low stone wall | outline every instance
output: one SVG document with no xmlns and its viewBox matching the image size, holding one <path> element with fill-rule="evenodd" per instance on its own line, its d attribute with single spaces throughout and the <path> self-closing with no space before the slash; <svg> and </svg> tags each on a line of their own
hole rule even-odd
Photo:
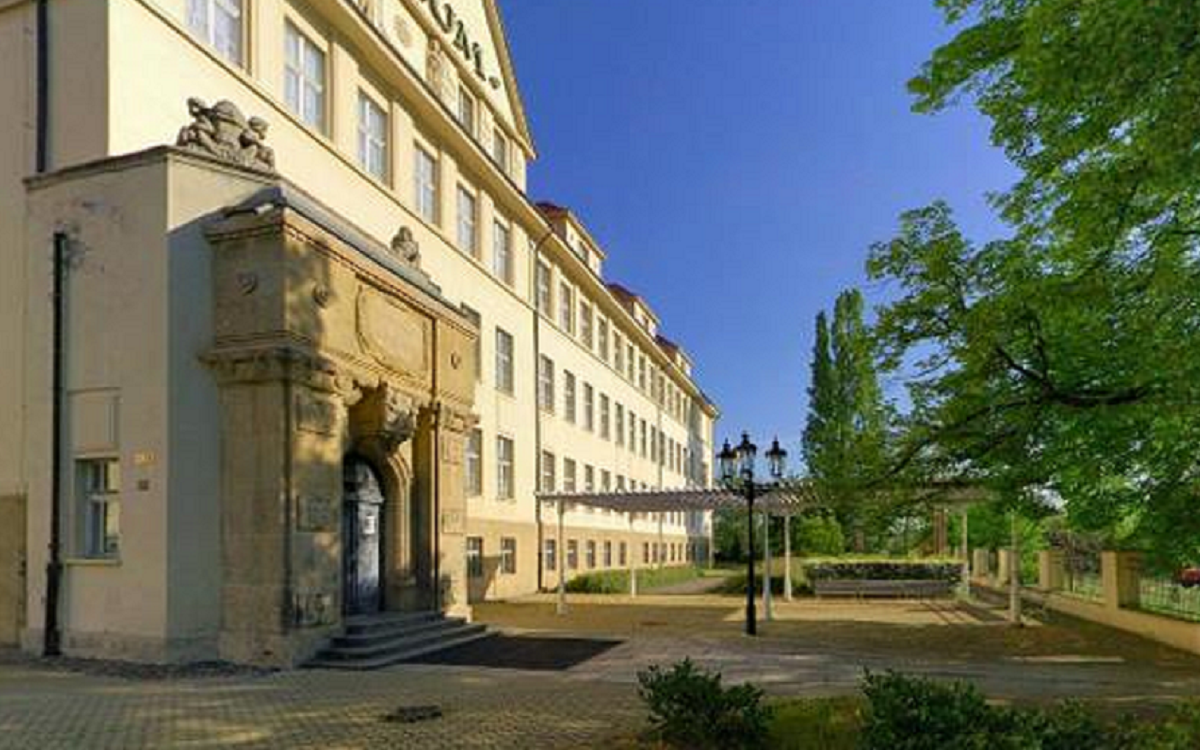
<svg viewBox="0 0 1200 750">
<path fill-rule="evenodd" d="M 1022 598 L 1043 603 L 1051 610 L 1132 633 L 1191 653 L 1200 654 L 1200 623 L 1147 612 L 1139 609 L 1139 584 L 1142 562 L 1141 554 L 1132 552 L 1103 552 L 1101 558 L 1102 597 L 1097 601 L 1063 592 L 1064 573 L 1061 552 L 1043 551 L 1039 553 L 1039 582 L 1037 587 L 1022 587 Z M 973 583 L 999 592 L 1007 592 L 1006 580 L 1000 576 L 991 576 L 989 571 L 977 567 L 973 572 Z"/>
</svg>

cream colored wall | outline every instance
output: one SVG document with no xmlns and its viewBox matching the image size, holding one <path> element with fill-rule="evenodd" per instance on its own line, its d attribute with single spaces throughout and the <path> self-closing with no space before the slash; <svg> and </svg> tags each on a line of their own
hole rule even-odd
<svg viewBox="0 0 1200 750">
<path fill-rule="evenodd" d="M 423 264 L 450 299 L 464 302 L 482 314 L 483 376 L 477 390 L 477 408 L 484 433 L 484 496 L 470 500 L 470 522 L 517 520 L 536 530 L 534 495 L 537 478 L 534 333 L 528 297 L 530 270 L 527 238 L 541 239 L 547 228 L 532 206 L 477 153 L 467 148 L 431 102 L 400 84 L 401 75 L 379 67 L 386 59 L 380 52 L 354 46 L 356 30 L 340 15 L 336 23 L 325 22 L 306 5 L 291 6 L 277 0 L 260 0 L 253 4 L 253 36 L 248 41 L 249 72 L 228 65 L 181 28 L 182 0 L 126 0 L 108 4 L 66 0 L 53 5 L 77 39 L 88 30 L 97 30 L 99 37 L 56 49 L 56 56 L 87 72 L 56 84 L 56 121 L 63 144 L 56 152 L 75 161 L 172 142 L 187 120 L 186 97 L 233 100 L 249 115 L 262 116 L 272 124 L 267 142 L 275 149 L 281 173 L 385 244 L 402 224 L 411 227 L 422 249 Z M 282 31 L 285 14 L 324 37 L 329 49 L 332 79 L 330 109 L 335 115 L 329 135 L 316 134 L 299 123 L 282 104 Z M 354 163 L 354 131 L 350 120 L 360 84 L 390 102 L 392 137 L 390 183 L 379 183 Z M 190 417 L 171 427 L 178 439 L 208 434 L 212 389 L 188 365 L 188 349 L 204 336 L 206 323 L 201 316 L 180 331 L 169 354 L 170 367 L 192 391 L 161 408 Z M 632 386 L 544 323 L 541 337 L 560 369 L 568 364 L 578 375 L 650 421 L 658 410 Z M 658 467 L 598 439 L 580 439 L 571 429 L 548 420 L 546 445 L 560 456 L 577 451 L 581 483 L 583 463 L 606 467 L 657 487 Z M 440 160 L 443 210 L 436 226 L 412 213 L 411 143 L 418 133 L 433 140 Z M 454 193 L 460 168 L 481 191 L 481 262 L 466 258 L 453 245 L 455 229 Z M 499 284 L 489 276 L 492 216 L 497 211 L 513 223 L 514 289 Z M 513 437 L 517 449 L 516 500 L 500 502 L 495 497 L 494 440 L 497 432 Z M 498 324 L 514 335 L 516 345 L 516 393 L 511 397 L 494 390 L 494 329 Z M 199 505 L 169 520 L 173 535 L 198 523 L 202 539 L 211 539 Z M 203 596 L 172 613 L 172 622 L 197 622 L 201 631 L 212 618 L 198 613 Z M 570 263 L 573 256 L 562 241 L 551 237 L 541 248 L 559 263 Z M 200 488 L 211 483 L 202 470 L 213 458 L 205 453 L 194 466 L 182 466 Z M 664 419 L 664 427 L 679 441 L 688 440 L 686 428 Z M 201 296 L 181 298 L 173 310 L 184 311 L 202 303 Z M 164 273 L 191 273 L 191 263 L 172 263 Z M 172 221 L 184 220 L 192 207 L 172 206 Z M 190 557 L 171 560 L 172 570 L 191 569 Z M 586 522 L 610 527 L 620 520 L 592 516 Z M 621 316 L 615 301 L 606 299 L 606 315 Z M 662 486 L 678 486 L 683 478 L 666 475 Z M 5 159 L 12 162 L 16 153 L 4 138 Z M 31 538 L 45 537 L 31 519 Z M 3 126 L 14 130 L 14 118 L 3 117 Z M 520 567 L 527 571 L 537 564 L 524 558 Z M 640 341 L 655 357 L 662 358 L 652 345 Z M 95 63 L 97 49 L 109 67 Z M 656 530 L 657 522 L 647 521 L 646 530 Z M 200 546 L 185 554 L 204 555 Z M 35 434 L 25 444 L 40 445 Z M 101 571 L 80 574 L 103 578 Z"/>
<path fill-rule="evenodd" d="M 25 283 L 24 220 L 24 189 L 21 179 L 34 171 L 34 110 L 32 29 L 34 12 L 32 3 L 24 3 L 0 9 L 0 71 L 0 101 L 6 102 L 6 116 L 0 116 L 0 270 L 0 358 L 0 423 L 9 426 L 0 432 L 0 496 L 22 494 L 26 488 L 20 462 L 24 447 L 22 410 L 23 372 L 19 365 L 25 333 L 24 317 Z"/>
</svg>

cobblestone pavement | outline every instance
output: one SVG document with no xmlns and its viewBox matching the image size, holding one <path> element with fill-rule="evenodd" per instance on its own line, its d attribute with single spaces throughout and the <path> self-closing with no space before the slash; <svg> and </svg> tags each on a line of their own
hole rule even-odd
<svg viewBox="0 0 1200 750">
<path fill-rule="evenodd" d="M 365 673 L 308 670 L 228 677 L 169 679 L 124 679 L 8 663 L 0 668 L 0 748 L 54 749 L 272 747 L 301 748 L 571 748 L 604 746 L 606 738 L 636 730 L 642 717 L 635 693 L 626 685 L 599 681 L 570 685 L 558 674 L 406 666 Z M 402 706 L 440 705 L 443 718 L 411 724 L 387 722 L 382 717 Z"/>
<path fill-rule="evenodd" d="M 71 662 L 56 668 L 0 651 L 0 748 L 194 748 L 225 747 L 350 748 L 605 748 L 613 737 L 635 733 L 645 720 L 634 690 L 637 670 L 687 656 L 735 681 L 754 680 L 777 696 L 852 692 L 864 669 L 894 668 L 939 677 L 973 680 L 993 697 L 1036 700 L 1072 696 L 1124 702 L 1200 695 L 1200 659 L 1096 626 L 1070 621 L 1020 629 L 1006 627 L 992 612 L 945 603 L 779 603 L 776 622 L 765 624 L 758 640 L 739 636 L 739 606 L 728 598 L 671 596 L 638 600 L 575 598 L 567 617 L 555 618 L 550 600 L 478 606 L 477 616 L 505 632 L 618 637 L 624 643 L 562 673 L 462 667 L 404 665 L 367 673 L 304 670 L 272 673 L 249 670 L 150 670 Z M 443 718 L 412 724 L 388 723 L 383 717 L 400 706 L 440 705 Z"/>
</svg>

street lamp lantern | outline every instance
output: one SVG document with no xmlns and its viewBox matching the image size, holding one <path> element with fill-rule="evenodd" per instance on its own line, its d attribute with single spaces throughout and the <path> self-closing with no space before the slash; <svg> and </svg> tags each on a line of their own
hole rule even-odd
<svg viewBox="0 0 1200 750">
<path fill-rule="evenodd" d="M 776 489 L 784 474 L 786 453 L 775 439 L 765 455 L 768 460 L 773 482 L 761 483 L 755 481 L 755 463 L 757 448 L 750 439 L 749 434 L 744 432 L 740 442 L 734 449 L 727 439 L 717 456 L 722 484 L 731 492 L 735 492 L 745 499 L 749 522 L 747 526 L 747 544 L 749 552 L 747 557 L 746 614 L 746 634 L 755 636 L 757 632 L 756 620 L 755 593 L 757 586 L 755 568 L 754 514 L 756 497 Z M 770 575 L 767 571 L 765 586 L 769 586 Z"/>
<path fill-rule="evenodd" d="M 777 438 L 775 438 L 772 443 L 771 448 L 766 452 L 765 456 L 769 463 L 769 467 L 771 475 L 775 480 L 779 480 L 783 478 L 785 470 L 785 463 L 787 456 L 787 452 L 781 447 Z"/>
<path fill-rule="evenodd" d="M 719 462 L 720 470 L 720 475 L 724 483 L 729 484 L 734 478 L 736 468 L 737 456 L 736 452 L 732 449 L 728 440 L 725 440 L 724 445 L 717 457 Z"/>
<path fill-rule="evenodd" d="M 754 478 L 756 453 L 758 448 L 750 441 L 749 434 L 744 432 L 742 438 L 741 442 L 737 448 L 737 454 L 740 465 L 740 471 L 743 478 L 747 481 L 752 482 Z"/>
</svg>

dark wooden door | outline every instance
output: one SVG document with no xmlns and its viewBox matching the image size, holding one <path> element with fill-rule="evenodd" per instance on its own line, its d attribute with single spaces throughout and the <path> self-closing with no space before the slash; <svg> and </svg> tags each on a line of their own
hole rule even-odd
<svg viewBox="0 0 1200 750">
<path fill-rule="evenodd" d="M 343 524 L 346 610 L 350 614 L 371 614 L 381 610 L 381 541 L 383 537 L 383 506 L 385 498 L 376 474 L 366 462 L 356 458 L 347 459 L 345 470 L 345 488 Z"/>
</svg>

